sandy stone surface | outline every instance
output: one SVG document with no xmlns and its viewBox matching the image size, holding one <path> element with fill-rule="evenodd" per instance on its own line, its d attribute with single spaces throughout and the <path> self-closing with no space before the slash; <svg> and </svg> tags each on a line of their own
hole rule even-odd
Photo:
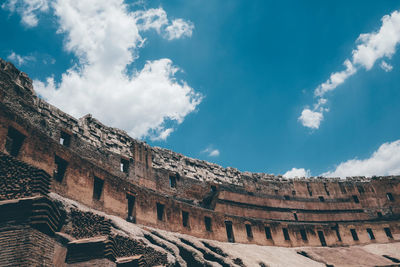
<svg viewBox="0 0 400 267">
<path fill-rule="evenodd" d="M 167 254 L 168 261 L 171 265 L 177 262 L 182 266 L 274 266 L 278 267 L 289 266 L 307 267 L 332 265 L 336 267 L 339 266 L 397 266 L 393 260 L 383 257 L 384 254 L 395 259 L 400 259 L 400 242 L 384 244 L 373 244 L 361 246 L 339 247 L 303 247 L 289 248 L 273 246 L 262 246 L 250 244 L 227 243 L 211 240 L 201 239 L 188 235 L 161 230 L 137 224 L 130 223 L 116 216 L 108 215 L 102 212 L 91 209 L 75 201 L 60 196 L 54 193 L 50 193 L 51 198 L 61 201 L 66 209 L 78 209 L 84 212 L 90 212 L 111 221 L 113 226 L 112 232 L 137 240 L 140 240 L 157 251 Z M 186 253 L 186 258 L 181 255 Z M 304 255 L 299 255 L 300 251 Z"/>
</svg>

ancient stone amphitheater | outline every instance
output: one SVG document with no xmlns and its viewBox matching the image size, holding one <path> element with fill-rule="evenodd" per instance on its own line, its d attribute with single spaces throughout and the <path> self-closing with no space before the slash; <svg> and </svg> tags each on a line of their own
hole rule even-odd
<svg viewBox="0 0 400 267">
<path fill-rule="evenodd" d="M 198 160 L 164 149 L 150 146 L 132 138 L 125 131 L 105 126 L 89 114 L 77 120 L 36 96 L 31 80 L 10 63 L 0 60 L 0 266 L 398 266 L 400 262 L 400 177 L 374 177 L 286 179 L 268 174 L 244 172 Z"/>
</svg>

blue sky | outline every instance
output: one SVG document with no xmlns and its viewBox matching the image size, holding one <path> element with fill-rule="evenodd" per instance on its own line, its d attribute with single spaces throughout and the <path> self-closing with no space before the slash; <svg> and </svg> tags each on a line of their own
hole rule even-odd
<svg viewBox="0 0 400 267">
<path fill-rule="evenodd" d="M 47 101 L 78 117 L 89 112 L 107 124 L 125 129 L 133 136 L 146 140 L 149 144 L 164 147 L 186 155 L 244 171 L 263 172 L 296 176 L 324 174 L 328 176 L 400 174 L 400 84 L 398 43 L 400 39 L 400 3 L 396 1 L 204 1 L 125 1 L 9 0 L 3 2 L 0 12 L 0 57 L 10 60 L 34 80 L 35 88 Z"/>
</svg>

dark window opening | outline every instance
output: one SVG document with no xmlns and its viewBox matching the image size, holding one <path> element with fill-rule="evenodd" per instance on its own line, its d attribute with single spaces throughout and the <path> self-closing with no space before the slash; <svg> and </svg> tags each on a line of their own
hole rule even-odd
<svg viewBox="0 0 400 267">
<path fill-rule="evenodd" d="M 170 175 L 169 178 L 169 187 L 174 188 L 176 188 L 176 179 L 175 175 Z"/>
<path fill-rule="evenodd" d="M 171 174 L 169 177 L 169 183 L 171 188 L 176 188 L 176 179 L 175 175 L 172 176 Z"/>
<path fill-rule="evenodd" d="M 388 238 L 392 239 L 393 238 L 390 228 L 384 228 L 385 233 Z"/>
<path fill-rule="evenodd" d="M 362 186 L 357 186 L 357 189 L 360 194 L 363 194 L 365 191 L 364 187 Z"/>
<path fill-rule="evenodd" d="M 164 205 L 159 203 L 156 203 L 157 211 L 157 219 L 160 221 L 162 221 L 164 216 Z"/>
<path fill-rule="evenodd" d="M 327 245 L 326 242 L 323 231 L 318 231 L 318 236 L 320 240 L 322 246 L 326 246 Z"/>
<path fill-rule="evenodd" d="M 339 183 L 340 191 L 341 189 L 342 194 L 346 194 L 347 192 L 345 187 L 343 183 Z"/>
<path fill-rule="evenodd" d="M 298 221 L 298 217 L 296 213 L 292 214 L 294 215 L 294 219 L 297 221 Z"/>
<path fill-rule="evenodd" d="M 324 183 L 324 189 L 327 195 L 330 196 L 330 192 L 329 191 L 326 183 Z"/>
<path fill-rule="evenodd" d="M 308 254 L 307 252 L 303 251 L 297 251 L 297 255 L 298 254 L 311 259 L 311 258 Z"/>
<path fill-rule="evenodd" d="M 301 229 L 300 231 L 301 237 L 303 241 L 307 241 L 308 240 L 306 232 L 304 229 Z"/>
<path fill-rule="evenodd" d="M 282 228 L 283 233 L 284 237 L 285 240 L 289 241 L 290 239 L 289 232 L 288 234 L 288 229 L 286 228 Z"/>
<path fill-rule="evenodd" d="M 284 195 L 284 199 L 286 200 L 290 200 L 290 197 L 288 195 Z"/>
<path fill-rule="evenodd" d="M 12 127 L 9 127 L 8 132 L 6 139 L 6 143 L 5 146 L 7 152 L 12 156 L 17 157 L 22 146 L 25 136 L 21 133 Z"/>
<path fill-rule="evenodd" d="M 272 236 L 270 227 L 264 227 L 265 231 L 266 239 L 272 239 Z"/>
<path fill-rule="evenodd" d="M 211 191 L 214 192 L 218 191 L 217 190 L 216 186 L 214 185 L 211 186 Z"/>
<path fill-rule="evenodd" d="M 70 146 L 71 136 L 71 135 L 63 131 L 61 131 L 59 143 L 64 146 L 68 147 Z"/>
<path fill-rule="evenodd" d="M 120 170 L 123 172 L 128 174 L 129 170 L 129 161 L 125 159 L 121 158 L 120 165 Z"/>
<path fill-rule="evenodd" d="M 101 179 L 97 177 L 94 177 L 94 181 L 93 194 L 93 198 L 96 200 L 100 200 L 103 189 L 104 181 Z"/>
<path fill-rule="evenodd" d="M 296 191 L 293 190 L 292 193 L 293 196 L 296 195 Z"/>
<path fill-rule="evenodd" d="M 61 182 L 63 180 L 68 164 L 68 162 L 61 158 L 57 156 L 55 156 L 55 160 L 56 168 L 54 171 L 54 177 L 57 181 Z"/>
<path fill-rule="evenodd" d="M 375 240 L 375 237 L 373 233 L 372 229 L 368 228 L 366 229 L 370 240 Z"/>
<path fill-rule="evenodd" d="M 250 224 L 245 224 L 247 236 L 249 238 L 253 238 L 252 228 Z"/>
<path fill-rule="evenodd" d="M 320 196 L 318 197 L 320 202 L 324 202 L 325 200 L 323 196 Z"/>
<path fill-rule="evenodd" d="M 335 229 L 333 230 L 335 230 L 338 241 L 341 242 L 342 241 L 340 233 L 338 226 L 337 226 L 333 228 Z"/>
<path fill-rule="evenodd" d="M 311 195 L 312 197 L 312 191 L 310 187 L 310 184 L 309 183 L 305 184 L 307 185 L 307 189 L 310 197 Z"/>
<path fill-rule="evenodd" d="M 228 242 L 230 242 L 234 243 L 235 241 L 233 232 L 232 223 L 231 221 L 225 221 L 225 224 L 227 236 Z"/>
<path fill-rule="evenodd" d="M 210 231 L 212 231 L 212 227 L 211 218 L 206 216 L 204 218 L 206 231 L 212 232 Z"/>
<path fill-rule="evenodd" d="M 189 225 L 189 213 L 185 211 L 182 211 L 182 224 L 184 227 L 188 227 Z"/>
<path fill-rule="evenodd" d="M 394 197 L 393 197 L 392 193 L 387 193 L 386 195 L 388 200 L 393 202 L 394 201 Z"/>
<path fill-rule="evenodd" d="M 358 241 L 359 239 L 357 233 L 355 229 L 350 229 L 350 231 L 352 235 L 354 241 Z"/>
<path fill-rule="evenodd" d="M 386 255 L 381 255 L 384 257 L 390 260 L 395 263 L 400 263 L 400 260 L 396 258 Z"/>
<path fill-rule="evenodd" d="M 383 216 L 382 213 L 383 212 L 377 212 L 378 219 L 379 218 L 381 218 Z"/>
<path fill-rule="evenodd" d="M 128 201 L 128 210 L 127 221 L 131 222 L 135 222 L 134 210 L 135 204 L 135 199 L 136 199 L 134 195 L 128 194 L 127 193 L 126 197 Z"/>
<path fill-rule="evenodd" d="M 278 190 L 274 190 L 274 193 L 277 194 L 278 194 Z"/>
<path fill-rule="evenodd" d="M 358 196 L 354 195 L 352 197 L 355 203 L 359 203 L 360 202 Z"/>
</svg>

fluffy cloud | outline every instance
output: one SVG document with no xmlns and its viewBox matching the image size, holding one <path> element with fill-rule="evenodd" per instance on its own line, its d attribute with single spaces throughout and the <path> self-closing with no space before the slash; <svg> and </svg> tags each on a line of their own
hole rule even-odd
<svg viewBox="0 0 400 267">
<path fill-rule="evenodd" d="M 318 129 L 322 120 L 323 120 L 323 114 L 322 112 L 314 111 L 311 110 L 307 108 L 303 110 L 300 117 L 298 118 L 304 126 L 314 129 Z"/>
<path fill-rule="evenodd" d="M 380 67 L 386 72 L 390 72 L 391 70 L 392 72 L 393 66 L 384 61 L 382 61 L 380 65 Z"/>
<path fill-rule="evenodd" d="M 299 120 L 305 126 L 312 129 L 318 129 L 320 124 L 324 117 L 323 113 L 321 112 L 315 111 L 309 110 L 311 109 L 305 108 L 301 113 Z"/>
<path fill-rule="evenodd" d="M 136 20 L 136 24 L 137 24 L 140 30 L 146 30 L 155 29 L 159 34 L 161 31 L 162 27 L 163 27 L 168 24 L 168 20 L 166 12 L 161 8 L 157 8 L 159 9 L 150 9 L 143 11 L 137 11 L 133 14 Z"/>
<path fill-rule="evenodd" d="M 210 151 L 209 156 L 214 157 L 216 157 L 220 155 L 220 153 L 218 149 L 213 149 L 215 150 Z"/>
<path fill-rule="evenodd" d="M 151 138 L 153 140 L 166 140 L 167 138 L 174 130 L 173 128 L 166 128 L 162 129 L 155 129 L 155 132 L 159 134 L 155 135 L 152 135 Z"/>
<path fill-rule="evenodd" d="M 288 178 L 294 178 L 299 177 L 297 178 L 305 177 L 309 177 L 310 175 L 310 170 L 306 170 L 303 168 L 292 168 L 292 169 L 286 172 L 283 176 L 283 177 Z"/>
<path fill-rule="evenodd" d="M 145 30 L 154 29 L 165 38 L 169 40 L 178 39 L 185 36 L 187 37 L 191 37 L 194 26 L 190 21 L 186 21 L 182 19 L 176 19 L 169 23 L 166 12 L 161 8 L 156 9 L 151 9 L 144 11 L 138 11 L 133 14 L 136 19 L 137 24 L 140 30 Z"/>
<path fill-rule="evenodd" d="M 324 83 L 318 86 L 315 91 L 315 95 L 321 97 L 327 92 L 333 90 L 338 86 L 342 84 L 346 79 L 356 73 L 356 70 L 352 63 L 351 63 L 349 59 L 345 60 L 344 65 L 346 69 L 340 72 L 336 72 L 331 74 L 330 78 Z"/>
<path fill-rule="evenodd" d="M 145 40 L 141 35 L 142 31 L 153 29 L 159 32 L 166 28 L 169 23 L 165 11 L 161 8 L 142 11 L 130 12 L 122 0 L 91 0 L 83 1 L 77 0 L 65 1 L 59 0 L 52 3 L 51 8 L 58 20 L 58 32 L 65 35 L 65 49 L 75 55 L 80 62 L 68 70 L 62 75 L 60 83 L 56 83 L 54 78 L 50 77 L 43 81 L 34 81 L 34 86 L 39 94 L 53 104 L 77 117 L 90 113 L 104 123 L 127 130 L 134 137 L 139 138 L 149 136 L 154 139 L 165 140 L 173 131 L 172 124 L 180 124 L 189 113 L 193 112 L 201 101 L 202 97 L 183 81 L 175 79 L 175 74 L 181 70 L 174 65 L 170 59 L 164 58 L 147 62 L 143 68 L 132 72 L 127 69 L 138 56 L 138 50 Z"/>
<path fill-rule="evenodd" d="M 11 12 L 17 12 L 21 17 L 21 21 L 25 26 L 30 27 L 35 27 L 38 23 L 38 19 L 37 17 L 39 13 L 47 11 L 49 8 L 48 0 L 8 0 L 3 3 L 1 7 L 6 10 L 8 10 Z"/>
<path fill-rule="evenodd" d="M 357 44 L 356 49 L 353 50 L 351 59 L 346 59 L 344 63 L 345 67 L 345 70 L 331 74 L 328 80 L 320 85 L 315 89 L 314 94 L 317 97 L 322 98 L 326 93 L 335 89 L 346 81 L 349 77 L 353 75 L 362 67 L 368 71 L 372 68 L 377 60 L 384 58 L 390 59 L 396 51 L 396 47 L 400 42 L 400 12 L 394 11 L 389 15 L 385 15 L 382 19 L 382 24 L 379 31 L 360 35 L 356 42 Z M 303 126 L 315 129 L 319 129 L 319 125 L 315 127 L 316 124 L 311 123 L 307 123 L 307 120 L 302 120 L 303 113 L 308 109 L 306 107 L 299 118 Z M 319 105 L 316 109 L 307 111 L 307 113 L 314 112 L 322 113 L 328 110 Z M 381 67 L 386 71 L 392 71 L 392 66 L 383 61 L 382 60 Z"/>
<path fill-rule="evenodd" d="M 362 65 L 365 69 L 370 70 L 378 59 L 385 57 L 390 58 L 395 52 L 397 44 L 400 42 L 400 12 L 396 11 L 389 15 L 385 15 L 382 19 L 382 25 L 380 29 L 376 32 L 369 33 L 360 35 L 357 41 L 359 43 L 356 49 L 352 51 L 353 57 L 353 63 Z"/>
<path fill-rule="evenodd" d="M 400 175 L 400 140 L 396 141 L 382 144 L 369 158 L 361 160 L 357 159 L 353 159 L 343 162 L 338 165 L 334 171 L 327 172 L 322 174 L 322 176 L 329 177 L 341 177 L 343 178 L 349 176 L 362 176 L 385 175 Z"/>
<path fill-rule="evenodd" d="M 177 19 L 173 21 L 172 20 L 172 24 L 166 27 L 166 35 L 165 35 L 168 40 L 176 39 L 180 38 L 184 36 L 191 37 L 194 26 L 191 22 L 188 22 L 181 19 Z"/>
<path fill-rule="evenodd" d="M 19 66 L 21 66 L 25 64 L 30 61 L 35 61 L 35 58 L 32 56 L 23 56 L 19 55 L 14 52 L 10 52 L 12 53 L 6 58 L 15 64 Z"/>
<path fill-rule="evenodd" d="M 210 147 L 207 148 L 202 151 L 201 152 L 201 153 L 205 153 L 210 157 L 218 157 L 220 155 L 220 151 L 217 149 L 215 149 L 210 146 Z"/>
<path fill-rule="evenodd" d="M 161 59 L 154 61 L 149 61 L 140 72 L 136 73 L 134 77 L 130 78 L 118 73 L 108 75 L 103 72 L 99 73 L 96 67 L 86 67 L 81 73 L 71 70 L 62 76 L 62 81 L 57 87 L 51 77 L 46 83 L 36 81 L 34 85 L 39 94 L 43 95 L 62 109 L 67 110 L 73 115 L 78 116 L 83 114 L 90 113 L 115 126 L 127 129 L 132 136 L 137 137 L 148 135 L 154 139 L 161 139 L 165 140 L 173 129 L 165 128 L 164 121 L 168 119 L 181 123 L 186 115 L 193 111 L 201 99 L 188 85 L 175 81 L 173 76 L 178 69 L 174 67 L 169 59 Z M 99 80 L 98 84 L 93 80 Z"/>
</svg>

